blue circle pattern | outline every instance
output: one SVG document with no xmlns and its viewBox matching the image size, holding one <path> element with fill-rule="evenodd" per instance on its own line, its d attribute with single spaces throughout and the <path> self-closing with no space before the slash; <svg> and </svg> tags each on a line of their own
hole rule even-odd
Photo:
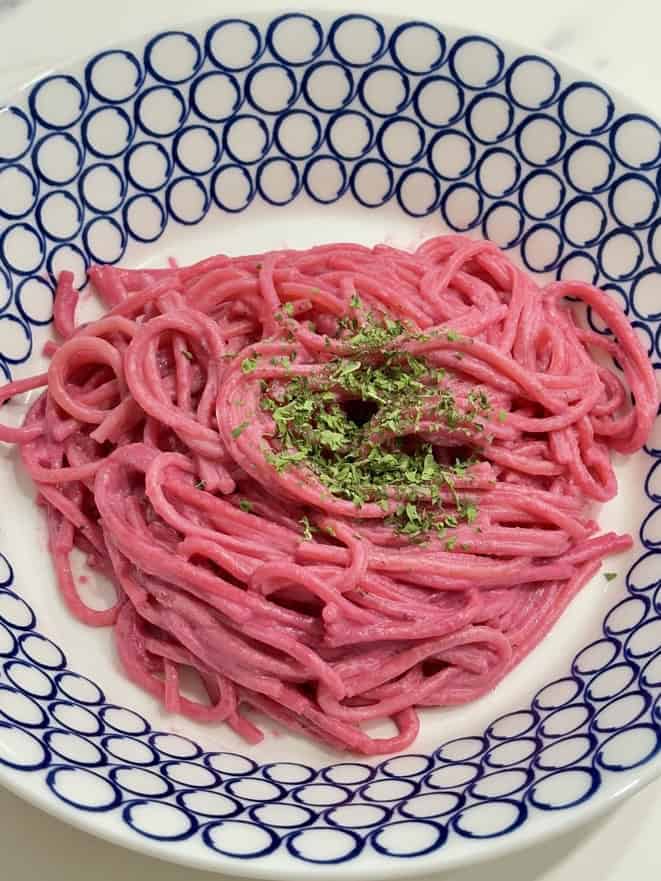
<svg viewBox="0 0 661 881">
<path fill-rule="evenodd" d="M 429 23 L 407 22 L 391 29 L 366 15 L 347 15 L 329 23 L 301 14 L 286 14 L 263 27 L 236 18 L 217 22 L 200 38 L 180 31 L 159 34 L 146 45 L 142 58 L 119 48 L 100 53 L 87 64 L 83 82 L 69 75 L 50 76 L 34 86 L 20 107 L 8 107 L 9 120 L 24 133 L 13 155 L 0 155 L 0 172 L 22 175 L 29 190 L 26 205 L 14 214 L 0 204 L 0 317 L 18 324 L 28 343 L 24 357 L 0 353 L 2 371 L 30 357 L 33 326 L 45 323 L 21 298 L 23 282 L 45 262 L 51 282 L 65 247 L 87 268 L 92 260 L 119 261 L 129 240 L 154 241 L 170 222 L 197 223 L 211 207 L 230 212 L 244 210 L 258 194 L 270 204 L 286 204 L 302 190 L 322 205 L 335 201 L 349 190 L 362 205 L 373 206 L 394 198 L 411 218 L 437 212 L 456 231 L 475 229 L 516 252 L 530 269 L 561 274 L 569 260 L 586 260 L 595 279 L 620 296 L 627 312 L 635 311 L 653 358 L 661 358 L 661 313 L 635 292 L 650 276 L 659 279 L 661 258 L 656 174 L 661 161 L 661 132 L 654 121 L 636 113 L 618 117 L 613 101 L 601 88 L 585 82 L 565 84 L 551 62 L 533 55 L 510 58 L 494 43 L 481 37 L 462 37 L 454 43 Z M 319 769 L 287 761 L 263 766 L 240 754 L 207 752 L 184 737 L 155 731 L 139 714 L 110 703 L 97 685 L 69 670 L 63 652 L 37 632 L 35 614 L 12 589 L 14 575 L 10 562 L 0 554 L 0 762 L 15 771 L 38 773 L 56 798 L 83 811 L 117 811 L 134 833 L 159 841 L 179 841 L 196 836 L 209 848 L 231 858 L 256 859 L 282 848 L 296 861 L 331 864 L 355 859 L 366 848 L 386 859 L 422 856 L 444 847 L 449 838 L 501 837 L 522 825 L 532 813 L 564 810 L 590 799 L 610 776 L 650 761 L 661 749 L 661 544 L 647 526 L 661 509 L 655 506 L 639 529 L 645 552 L 626 574 L 627 597 L 604 620 L 604 637 L 576 654 L 568 677 L 544 686 L 527 707 L 495 720 L 482 735 L 442 743 L 432 755 L 393 756 L 374 766 L 349 760 Z M 54 193 L 72 202 L 78 221 L 68 234 L 48 233 L 42 211 Z M 184 136 L 196 132 L 214 147 L 206 169 L 193 169 L 184 157 Z M 7 238 L 18 229 L 39 243 L 33 265 L 13 265 Z M 571 209 L 590 205 L 599 219 L 588 241 L 571 240 Z M 99 206 L 90 195 L 87 176 L 101 169 L 116 182 L 116 201 Z M 131 161 L 139 149 L 162 157 L 162 178 L 140 180 Z M 634 252 L 629 266 L 607 265 L 607 245 L 618 233 L 628 237 Z M 408 157 L 391 155 L 388 130 L 405 125 L 419 145 Z M 639 215 L 622 216 L 617 194 L 628 185 L 648 194 Z M 362 57 L 347 54 L 342 31 L 357 26 L 374 38 Z M 655 460 L 644 489 L 653 506 L 661 503 L 660 450 L 650 445 L 648 452 Z M 307 56 L 280 37 L 289 24 L 308 27 L 313 42 Z M 289 85 L 281 106 L 266 103 L 258 84 L 278 75 Z M 517 90 L 529 64 L 546 74 L 547 88 L 540 96 Z M 308 121 L 310 146 L 297 151 L 286 140 L 291 117 Z M 177 190 L 184 185 L 199 190 L 200 208 L 196 216 L 178 214 Z M 158 48 L 163 40 L 183 48 L 182 65 L 171 71 L 159 67 Z M 54 119 L 46 96 L 50 88 L 70 90 L 69 117 Z M 238 154 L 246 139 L 231 140 L 234 125 L 249 126 L 263 141 L 252 156 Z M 571 104 L 588 94 L 602 114 L 585 130 Z M 491 56 L 493 71 L 478 83 L 465 60 L 472 50 Z M 428 62 L 407 55 L 405 40 L 415 31 L 432 43 Z M 171 107 L 172 119 L 159 128 L 144 110 L 154 94 Z M 116 231 L 117 248 L 111 255 L 96 252 L 95 224 Z M 647 156 L 626 151 L 632 126 L 653 139 Z M 159 217 L 155 231 L 141 230 L 133 208 L 149 205 Z M 502 109 L 502 130 L 489 131 L 479 110 L 490 103 Z M 316 167 L 337 171 L 337 192 L 318 192 Z M 275 198 L 268 187 L 272 169 L 291 178 L 291 191 Z M 384 192 L 375 199 L 363 190 L 364 171 L 383 176 Z M 435 89 L 452 98 L 444 120 L 424 97 Z M 228 201 L 222 184 L 227 178 L 244 183 L 244 202 Z M 229 90 L 226 106 L 209 106 L 209 82 Z M 227 58 L 221 52 L 239 33 L 248 45 Z M 409 197 L 409 186 L 425 187 L 428 201 L 416 205 Z M 442 144 L 462 145 L 459 158 L 448 159 Z M 342 141 L 342 126 L 354 125 L 350 150 Z M 128 82 L 102 75 L 122 65 Z M 532 143 L 527 136 L 536 125 L 548 136 Z M 542 237 L 547 242 L 541 264 L 533 246 Z M 95 134 L 94 122 L 102 116 L 113 125 Z M 327 74 L 340 91 L 318 89 Z M 498 233 L 498 223 L 511 219 L 511 233 Z M 495 182 L 489 178 L 491 162 L 501 163 Z M 502 183 L 503 162 L 510 168 L 510 181 Z M 56 143 L 58 162 L 46 157 Z M 4 749 L 4 737 L 21 749 Z M 584 180 L 587 159 L 593 179 Z"/>
</svg>

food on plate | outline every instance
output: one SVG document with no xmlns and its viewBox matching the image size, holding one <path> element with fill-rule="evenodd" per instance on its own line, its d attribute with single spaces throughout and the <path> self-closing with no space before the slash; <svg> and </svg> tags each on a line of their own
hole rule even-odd
<svg viewBox="0 0 661 881">
<path fill-rule="evenodd" d="M 48 521 L 49 545 L 63 598 L 71 612 L 87 625 L 114 627 L 118 655 L 128 677 L 176 712 L 207 722 L 224 722 L 250 742 L 262 739 L 257 712 L 335 747 L 370 755 L 398 751 L 411 745 L 419 729 L 418 708 L 460 705 L 487 693 L 534 648 L 608 556 L 631 547 L 629 536 L 601 533 L 590 506 L 613 498 L 618 490 L 610 453 L 633 453 L 645 443 L 658 410 L 655 374 L 627 317 L 607 294 L 583 282 L 561 281 L 541 287 L 491 243 L 441 235 L 411 253 L 383 245 L 336 244 L 238 257 L 215 256 L 188 267 L 136 270 L 94 265 L 89 279 L 108 308 L 102 319 L 76 324 L 77 293 L 71 272 L 59 275 L 54 317 L 59 342 L 48 344 L 49 371 L 5 386 L 1 400 L 42 387 L 20 428 L 0 428 L 0 440 L 17 444 Z M 88 569 L 110 578 L 117 593 L 111 609 L 92 609 L 72 571 L 72 553 L 83 553 Z M 183 693 L 182 674 L 191 668 L 200 677 L 205 699 Z M 611 331 L 597 334 L 579 316 L 582 303 Z M 364 727 L 377 720 L 392 720 L 394 733 Z"/>
</svg>

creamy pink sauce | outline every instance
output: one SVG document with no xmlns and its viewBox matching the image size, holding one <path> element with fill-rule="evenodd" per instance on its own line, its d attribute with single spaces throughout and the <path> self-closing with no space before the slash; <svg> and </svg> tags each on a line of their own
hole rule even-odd
<svg viewBox="0 0 661 881">
<path fill-rule="evenodd" d="M 542 639 L 606 556 L 630 547 L 630 537 L 601 533 L 587 512 L 590 503 L 610 500 L 618 491 L 609 453 L 633 453 L 644 444 L 658 410 L 655 374 L 627 318 L 609 296 L 586 283 L 562 281 L 541 288 L 490 244 L 449 235 L 432 239 L 410 254 L 388 246 L 331 245 L 233 258 L 216 256 L 190 267 L 135 271 L 107 266 L 92 267 L 89 278 L 109 309 L 96 323 L 76 325 L 77 295 L 70 272 L 61 273 L 55 303 L 55 325 L 61 342 L 47 346 L 52 358 L 48 373 L 4 386 L 0 400 L 44 386 L 21 428 L 0 427 L 0 440 L 18 444 L 47 516 L 50 547 L 62 595 L 71 612 L 89 626 L 114 626 L 117 650 L 127 676 L 177 713 L 208 722 L 225 722 L 252 743 L 263 737 L 241 708 L 254 707 L 290 728 L 340 748 L 368 755 L 404 750 L 419 732 L 418 708 L 464 704 L 490 691 Z M 423 547 L 410 546 L 383 523 L 385 512 L 373 502 L 360 507 L 328 494 L 305 464 L 277 472 L 267 455 L 273 432 L 269 414 L 259 410 L 260 382 L 280 375 L 270 357 L 296 351 L 295 373 L 313 375 L 343 346 L 323 333 L 345 314 L 355 294 L 373 312 L 404 320 L 417 329 L 453 331 L 402 345 L 435 366 L 450 368 L 460 382 L 486 389 L 496 405 L 486 427 L 493 440 L 478 446 L 479 460 L 465 481 L 479 508 L 478 529 L 465 523 L 447 533 L 457 540 L 452 550 L 435 537 Z M 102 612 L 89 607 L 77 591 L 69 560 L 75 547 L 86 553 L 89 567 L 112 579 L 117 603 Z M 577 326 L 565 295 L 587 304 L 613 334 L 600 335 Z M 196 702 L 180 693 L 180 672 L 187 666 L 199 672 L 209 703 Z M 374 739 L 361 723 L 388 718 L 396 724 L 397 735 Z M 304 541 L 299 521 L 332 528 Z M 258 369 L 244 373 L 242 359 L 258 351 Z M 430 429 L 424 438 L 441 447 L 447 438 Z M 275 319 L 287 302 L 291 315 L 283 324 Z"/>
</svg>

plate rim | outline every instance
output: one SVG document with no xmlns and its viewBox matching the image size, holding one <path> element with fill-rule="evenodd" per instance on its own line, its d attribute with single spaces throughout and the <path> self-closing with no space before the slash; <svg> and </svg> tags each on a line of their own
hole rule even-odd
<svg viewBox="0 0 661 881">
<path fill-rule="evenodd" d="M 600 75 L 596 76 L 567 61 L 555 51 L 528 45 L 490 31 L 444 23 L 441 15 L 429 14 L 407 16 L 373 10 L 354 10 L 347 6 L 328 8 L 305 4 L 272 9 L 256 6 L 251 1 L 241 9 L 234 2 L 220 15 L 185 16 L 174 25 L 159 25 L 116 41 L 94 43 L 87 52 L 73 55 L 39 71 L 20 86 L 2 95 L 1 107 L 9 107 L 26 98 L 35 85 L 48 77 L 84 68 L 87 62 L 101 53 L 118 49 L 144 48 L 154 36 L 175 31 L 207 30 L 215 23 L 234 18 L 253 22 L 265 31 L 268 24 L 285 14 L 304 14 L 312 16 L 327 25 L 345 15 L 362 15 L 393 28 L 405 23 L 433 24 L 452 42 L 463 37 L 484 37 L 515 57 L 530 54 L 553 62 L 565 83 L 583 82 L 602 87 L 612 99 L 618 114 L 641 113 L 661 126 L 661 113 L 652 112 L 642 103 Z M 661 755 L 660 751 L 643 765 L 623 772 L 621 785 L 606 787 L 587 801 L 559 812 L 548 813 L 531 827 L 528 822 L 510 834 L 445 849 L 399 861 L 377 862 L 361 853 L 351 860 L 337 865 L 287 861 L 283 867 L 292 881 L 306 881 L 311 876 L 320 880 L 336 877 L 340 871 L 348 881 L 369 878 L 374 868 L 382 879 L 413 878 L 437 871 L 473 866 L 547 842 L 599 818 L 661 776 Z M 132 836 L 125 825 L 113 829 L 106 815 L 89 814 L 56 799 L 47 787 L 34 785 L 35 778 L 0 763 L 0 784 L 33 807 L 94 837 L 134 852 L 179 865 L 209 872 L 222 872 L 234 877 L 276 879 L 280 870 L 272 864 L 264 864 L 260 859 L 244 860 L 207 849 L 195 854 L 179 855 L 177 841 L 155 841 L 143 836 Z M 632 595 L 625 588 L 617 603 Z"/>
</svg>

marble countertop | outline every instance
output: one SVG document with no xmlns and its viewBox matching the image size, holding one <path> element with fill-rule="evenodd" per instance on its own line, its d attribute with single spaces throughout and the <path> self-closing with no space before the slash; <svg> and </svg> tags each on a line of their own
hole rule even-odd
<svg viewBox="0 0 661 881">
<path fill-rule="evenodd" d="M 435 19 L 511 39 L 543 52 L 550 52 L 633 97 L 661 118 L 661 69 L 657 60 L 661 17 L 660 0 L 632 0 L 620 4 L 601 0 L 555 0 L 533 6 L 518 0 L 483 0 L 441 5 L 435 0 L 406 0 L 406 14 Z M 32 77 L 72 57 L 87 55 L 109 43 L 169 25 L 182 25 L 186 19 L 218 15 L 245 4 L 207 0 L 193 0 L 183 13 L 178 0 L 115 0 L 105 3 L 82 0 L 0 0 L 0 102 Z M 661 779 L 616 808 L 610 814 L 564 836 L 474 869 L 464 869 L 435 876 L 435 881 L 570 881 L 580 878 L 608 881 L 650 881 L 661 878 L 661 848 L 658 843 L 658 831 L 661 827 Z M 94 874 L 101 881 L 123 877 L 129 881 L 201 881 L 212 876 L 155 861 L 97 840 L 59 822 L 0 790 L 0 851 L 2 855 L 2 877 L 12 881 L 85 881 Z M 392 0 L 364 0 L 352 7 L 363 12 L 402 13 L 402 5 Z M 245 3 L 250 9 L 274 10 L 297 5 L 280 0 Z M 324 0 L 325 8 L 345 10 L 352 5 L 346 0 Z M 321 7 L 321 0 L 310 0 L 307 5 Z"/>
</svg>

